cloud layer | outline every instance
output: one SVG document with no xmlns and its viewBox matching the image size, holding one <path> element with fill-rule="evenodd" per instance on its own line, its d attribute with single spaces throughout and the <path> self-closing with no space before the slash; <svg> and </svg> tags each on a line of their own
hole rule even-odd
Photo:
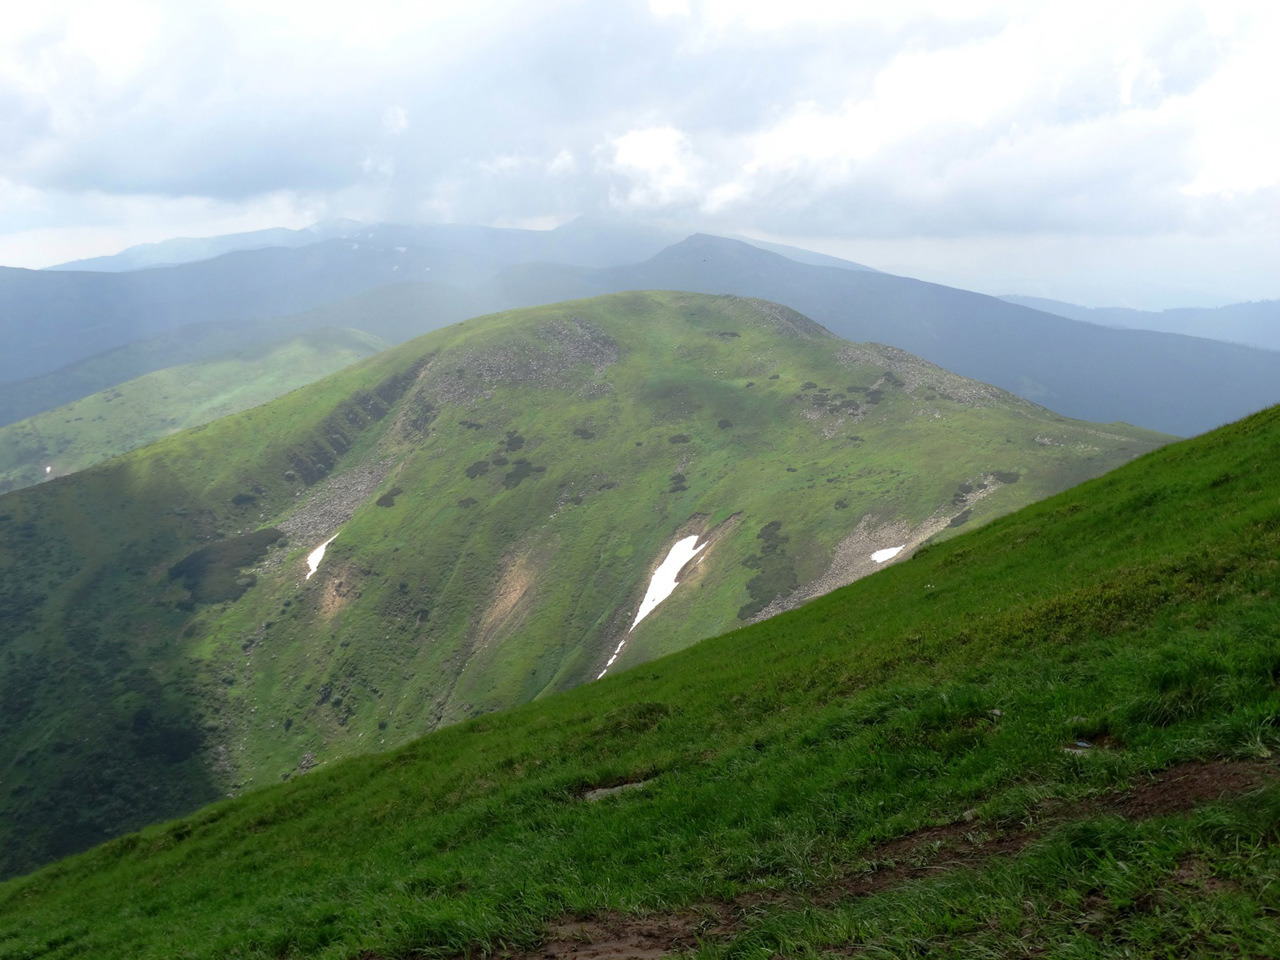
<svg viewBox="0 0 1280 960">
<path fill-rule="evenodd" d="M 979 0 L 891 4 L 705 0 L 411 3 L 394 0 L 279 2 L 267 6 L 234 0 L 195 5 L 168 0 L 63 1 L 15 14 L 0 42 L 0 261 L 88 245 L 275 224 L 296 225 L 328 214 L 378 219 L 554 223 L 582 213 L 612 212 L 827 243 L 1009 243 L 1019 238 L 1112 243 L 1150 237 L 1278 244 L 1280 215 L 1280 14 L 1263 2 L 1019 3 Z"/>
</svg>

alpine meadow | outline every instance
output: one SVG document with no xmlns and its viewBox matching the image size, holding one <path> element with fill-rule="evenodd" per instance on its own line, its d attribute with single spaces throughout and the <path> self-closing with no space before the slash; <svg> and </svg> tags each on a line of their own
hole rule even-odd
<svg viewBox="0 0 1280 960">
<path fill-rule="evenodd" d="M 96 468 L 10 494 L 3 500 L 5 613 L 14 628 L 5 655 L 8 871 L 20 870 L 255 784 L 287 778 L 336 757 L 393 746 L 441 725 L 538 698 L 670 652 L 832 589 L 882 565 L 872 555 L 904 550 L 1025 505 L 1149 450 L 1168 438 L 1133 428 L 1072 422 L 1001 391 L 951 375 L 891 348 L 848 344 L 786 307 L 730 297 L 631 293 L 480 318 L 426 336 L 254 410 L 169 438 Z M 668 599 L 636 623 L 651 578 L 676 543 L 691 536 L 704 546 Z M 313 573 L 309 557 L 328 543 Z"/>
<path fill-rule="evenodd" d="M 831 3 L 760 0 L 313 2 L 61 0 L 6 9 L 0 63 L 0 960 L 1257 960 L 1280 956 L 1280 98 L 1280 5 L 1254 0 Z"/>
</svg>

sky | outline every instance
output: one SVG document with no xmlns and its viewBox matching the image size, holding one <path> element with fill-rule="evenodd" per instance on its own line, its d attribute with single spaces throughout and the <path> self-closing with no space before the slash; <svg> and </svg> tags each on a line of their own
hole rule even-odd
<svg viewBox="0 0 1280 960">
<path fill-rule="evenodd" d="M 580 215 L 603 215 L 798 244 L 895 272 L 991 293 L 1047 296 L 1083 304 L 1158 308 L 1280 298 L 1280 4 L 1255 0 L 1093 2 L 725 0 L 360 0 L 48 0 L 7 6 L 0 42 L 0 264 L 35 268 L 176 236 L 205 236 L 340 217 L 549 228 Z"/>
</svg>

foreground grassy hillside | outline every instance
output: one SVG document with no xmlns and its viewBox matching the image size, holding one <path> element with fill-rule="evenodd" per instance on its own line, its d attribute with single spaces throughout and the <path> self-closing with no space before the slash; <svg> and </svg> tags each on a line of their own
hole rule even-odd
<svg viewBox="0 0 1280 960">
<path fill-rule="evenodd" d="M 575 957 L 693 952 L 700 956 L 1273 956 L 1280 947 L 1280 617 L 1280 407 L 1200 438 L 1161 449 L 1115 472 L 948 541 L 800 609 L 545 701 L 463 723 L 386 754 L 349 760 L 126 838 L 0 887 L 0 957 L 255 957 L 395 958 L 494 954 Z"/>
<path fill-rule="evenodd" d="M 871 571 L 890 552 L 988 520 L 1121 463 L 1163 441 L 1146 431 L 1073 422 L 985 385 L 958 378 L 891 348 L 845 343 L 791 310 L 758 301 L 677 294 L 631 294 L 485 317 L 436 332 L 257 409 L 175 436 L 99 467 L 0 498 L 0 617 L 6 625 L 0 668 L 0 828 L 7 871 L 22 870 L 249 786 L 296 775 L 325 760 L 400 744 L 435 727 L 548 695 L 750 622 Z M 636 624 L 651 577 L 676 543 L 702 543 L 670 597 Z M 306 558 L 332 539 L 313 577 Z"/>
<path fill-rule="evenodd" d="M 257 406 L 387 348 L 387 342 L 358 330 L 321 329 L 307 335 L 236 351 L 210 360 L 171 367 L 153 372 L 49 411 L 0 428 L 0 493 L 79 471 L 167 435 Z"/>
</svg>

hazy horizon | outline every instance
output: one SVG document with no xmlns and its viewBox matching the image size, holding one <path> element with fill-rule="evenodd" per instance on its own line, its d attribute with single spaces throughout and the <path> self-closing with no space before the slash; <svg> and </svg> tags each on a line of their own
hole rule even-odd
<svg viewBox="0 0 1280 960">
<path fill-rule="evenodd" d="M 916 2 L 895 5 L 654 0 L 603 4 L 557 0 L 532 8 L 508 0 L 410 5 L 371 0 L 360 7 L 288 0 L 264 10 L 233 0 L 192 7 L 169 0 L 125 0 L 108 8 L 81 0 L 14 11 L 0 42 L 0 111 L 8 135 L 0 150 L 0 265 L 38 268 L 176 237 L 210 236 L 345 217 L 366 221 L 457 222 L 545 229 L 583 214 L 622 216 L 792 244 L 898 273 L 987 293 L 1049 297 L 1089 306 L 1204 306 L 1280 297 L 1280 73 L 1272 53 L 1280 40 L 1280 10 L 1260 2 L 1102 4 Z"/>
</svg>

